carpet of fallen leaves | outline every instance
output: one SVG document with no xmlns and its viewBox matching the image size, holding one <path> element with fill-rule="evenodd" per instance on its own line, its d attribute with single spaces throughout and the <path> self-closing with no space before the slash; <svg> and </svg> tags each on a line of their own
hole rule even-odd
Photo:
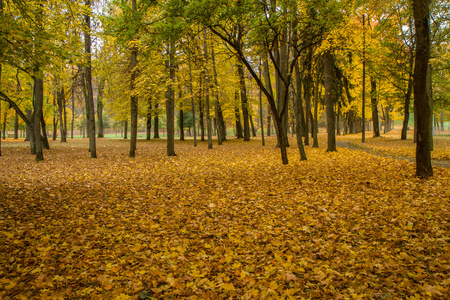
<svg viewBox="0 0 450 300">
<path fill-rule="evenodd" d="M 394 131 L 391 131 L 386 134 L 381 134 L 381 137 L 373 138 L 371 132 L 367 131 L 366 134 L 366 143 L 361 143 L 361 133 L 337 137 L 338 140 L 348 141 L 360 147 L 369 148 L 382 153 L 406 157 L 415 157 L 416 145 L 413 141 L 413 131 L 408 131 L 407 138 L 406 140 L 400 140 L 401 133 L 398 129 Z M 450 131 L 445 131 L 446 134 L 436 135 L 433 138 L 433 150 L 431 154 L 432 159 L 439 160 L 445 160 L 450 161 Z"/>
<path fill-rule="evenodd" d="M 98 139 L 98 159 L 90 159 L 87 150 L 88 140 L 69 140 L 67 144 L 51 143 L 52 150 L 45 152 L 45 161 L 36 163 L 25 142 L 3 141 L 0 165 L 0 299 L 300 299 L 304 298 L 337 299 L 353 298 L 390 299 L 447 299 L 450 294 L 450 184 L 450 169 L 434 168 L 435 176 L 427 181 L 414 178 L 414 164 L 346 149 L 333 153 L 307 147 L 308 161 L 300 162 L 296 146 L 288 149 L 290 165 L 283 165 L 272 138 L 264 148 L 257 139 L 250 142 L 231 140 L 209 151 L 205 142 L 194 148 L 192 141 L 176 142 L 177 157 L 166 157 L 165 141 L 139 141 L 136 159 L 128 158 L 129 141 Z"/>
</svg>

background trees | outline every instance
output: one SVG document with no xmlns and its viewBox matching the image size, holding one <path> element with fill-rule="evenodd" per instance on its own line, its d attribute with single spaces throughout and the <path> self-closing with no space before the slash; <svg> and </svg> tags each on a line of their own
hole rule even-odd
<svg viewBox="0 0 450 300">
<path fill-rule="evenodd" d="M 316 147 L 319 120 L 327 120 L 329 152 L 334 150 L 335 134 L 364 132 L 370 129 L 379 137 L 381 125 L 386 133 L 390 130 L 394 119 L 403 119 L 401 138 L 406 138 L 408 126 L 412 126 L 414 92 L 416 60 L 421 57 L 417 53 L 417 37 L 411 4 L 405 0 L 356 2 L 348 1 L 259 1 L 249 0 L 230 3 L 221 1 L 183 1 L 173 0 L 158 2 L 142 0 L 89 2 L 83 1 L 62 2 L 56 1 L 2 2 L 0 46 L 4 49 L 1 54 L 2 125 L 7 129 L 26 126 L 35 133 L 30 136 L 32 153 L 37 153 L 37 160 L 43 159 L 41 145 L 48 129 L 60 135 L 62 143 L 69 129 L 73 138 L 74 126 L 84 136 L 86 129 L 91 141 L 91 156 L 95 156 L 95 127 L 97 122 L 99 136 L 104 136 L 103 122 L 111 119 L 115 132 L 121 131 L 124 138 L 131 127 L 130 156 L 135 156 L 136 139 L 146 131 L 146 137 L 168 137 L 168 155 L 174 155 L 172 147 L 175 136 L 208 138 L 210 149 L 214 138 L 220 144 L 231 134 L 249 141 L 259 128 L 274 126 L 283 163 L 289 162 L 286 153 L 288 131 L 297 132 L 300 150 L 313 136 Z M 449 31 L 448 8 L 443 1 L 437 0 L 430 4 L 430 58 L 431 70 L 430 85 L 435 126 L 442 129 L 449 103 L 448 92 L 448 35 Z M 21 121 L 15 122 L 15 115 L 9 107 L 14 108 Z M 363 98 L 371 99 L 364 104 L 370 108 L 363 111 Z M 362 80 L 364 63 L 368 80 Z M 89 48 L 89 39 L 95 42 Z"/>
</svg>

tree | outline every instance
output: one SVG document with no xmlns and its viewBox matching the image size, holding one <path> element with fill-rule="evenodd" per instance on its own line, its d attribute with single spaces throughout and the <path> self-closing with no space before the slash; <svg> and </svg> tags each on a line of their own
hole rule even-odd
<svg viewBox="0 0 450 300">
<path fill-rule="evenodd" d="M 84 36 L 84 40 L 85 44 L 84 46 L 86 58 L 86 65 L 84 69 L 84 76 L 86 91 L 86 109 L 88 117 L 89 148 L 91 154 L 91 158 L 97 158 L 96 149 L 96 143 L 95 130 L 96 126 L 95 122 L 94 107 L 93 91 L 92 84 L 92 73 L 91 50 L 91 35 L 90 30 L 91 26 L 90 17 L 91 4 L 90 0 L 85 0 L 85 5 L 89 11 L 84 14 L 85 23 Z"/>
<path fill-rule="evenodd" d="M 423 178 L 428 178 L 433 176 L 433 169 L 431 163 L 431 150 L 430 148 L 432 136 L 431 127 L 431 120 L 430 116 L 432 113 L 430 105 L 429 96 L 427 92 L 427 79 L 429 67 L 430 48 L 429 9 L 430 0 L 413 0 L 413 11 L 415 28 L 416 42 L 416 52 L 414 74 L 414 104 L 416 108 L 417 122 L 416 164 L 416 176 Z"/>
<path fill-rule="evenodd" d="M 134 43 L 131 50 L 131 56 L 130 61 L 131 59 L 130 70 L 131 75 L 130 82 L 130 89 L 131 95 L 130 101 L 131 113 L 130 111 L 131 119 L 131 131 L 130 148 L 129 157 L 135 157 L 136 146 L 137 138 L 138 114 L 138 99 L 135 93 L 135 83 L 137 72 L 136 68 L 137 64 L 137 57 L 138 51 L 137 46 L 133 40 Z M 136 4 L 136 0 L 132 0 L 132 10 L 131 23 L 136 20 L 136 13 L 137 9 Z"/>
<path fill-rule="evenodd" d="M 334 68 L 333 57 L 330 50 L 325 52 L 323 56 L 324 74 L 325 97 L 327 120 L 327 136 L 328 134 L 327 142 L 328 140 L 327 152 L 337 151 L 336 147 L 335 130 L 335 124 L 334 101 L 334 96 L 333 98 L 334 90 Z"/>
</svg>

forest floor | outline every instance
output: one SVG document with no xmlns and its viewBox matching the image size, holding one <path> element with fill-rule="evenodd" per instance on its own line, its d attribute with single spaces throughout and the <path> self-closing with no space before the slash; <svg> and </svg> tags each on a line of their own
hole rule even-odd
<svg viewBox="0 0 450 300">
<path fill-rule="evenodd" d="M 446 299 L 450 293 L 450 168 L 434 167 L 434 177 L 428 180 L 416 179 L 414 163 L 407 161 L 344 148 L 332 153 L 325 152 L 325 136 L 317 149 L 306 146 L 308 161 L 301 161 L 293 139 L 288 150 L 290 165 L 283 165 L 274 138 L 267 139 L 267 146 L 262 148 L 260 138 L 244 143 L 233 138 L 209 151 L 204 141 L 194 148 L 192 141 L 176 142 L 176 157 L 167 157 L 165 140 L 138 141 L 136 159 L 128 158 L 129 141 L 98 139 L 97 160 L 89 157 L 87 139 L 68 140 L 65 144 L 51 142 L 51 150 L 44 153 L 45 161 L 36 163 L 25 142 L 3 141 L 0 162 L 0 299 L 297 299 L 301 298 Z M 405 150 L 397 140 L 385 137 L 376 141 L 367 141 L 365 146 L 380 150 L 390 144 L 402 155 Z M 449 139 L 443 138 L 443 143 L 435 141 L 435 158 L 444 159 Z M 359 136 L 337 137 L 358 146 Z"/>
</svg>

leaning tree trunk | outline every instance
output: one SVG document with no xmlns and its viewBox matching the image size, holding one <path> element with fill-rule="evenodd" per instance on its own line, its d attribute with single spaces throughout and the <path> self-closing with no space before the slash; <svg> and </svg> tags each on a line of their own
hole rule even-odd
<svg viewBox="0 0 450 300">
<path fill-rule="evenodd" d="M 66 137 L 67 134 L 66 131 L 64 124 L 64 101 L 65 95 L 64 90 L 64 86 L 62 86 L 60 91 L 58 91 L 57 96 L 57 100 L 59 116 L 60 130 L 60 139 L 62 143 L 67 142 Z"/>
<path fill-rule="evenodd" d="M 412 74 L 410 74 L 410 77 L 408 81 L 407 93 L 405 94 L 404 113 L 404 117 L 401 134 L 401 140 L 406 140 L 407 138 L 407 133 L 409 120 L 410 114 L 409 110 L 410 108 L 410 103 L 413 83 Z"/>
<path fill-rule="evenodd" d="M 429 4 L 430 0 L 413 0 L 413 10 L 416 38 L 416 49 L 414 77 L 414 104 L 416 108 L 417 122 L 416 164 L 416 176 L 423 178 L 428 178 L 433 176 L 433 169 L 431 163 L 431 151 L 430 147 L 432 136 L 430 120 L 430 116 L 432 113 L 427 91 L 427 80 L 430 51 L 429 22 Z"/>
<path fill-rule="evenodd" d="M 335 126 L 334 104 L 333 98 L 334 100 L 333 93 L 333 60 L 331 52 L 327 51 L 324 55 L 324 77 L 325 93 L 325 97 L 327 120 L 327 139 L 328 143 L 327 152 L 337 151 L 336 147 Z"/>
</svg>

